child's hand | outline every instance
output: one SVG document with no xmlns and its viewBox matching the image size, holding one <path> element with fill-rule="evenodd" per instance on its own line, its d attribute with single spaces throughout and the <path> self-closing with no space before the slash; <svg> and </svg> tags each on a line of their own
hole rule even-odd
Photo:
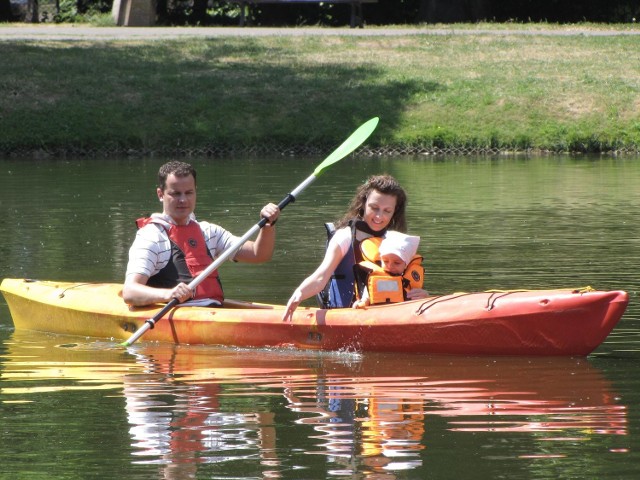
<svg viewBox="0 0 640 480">
<path fill-rule="evenodd" d="M 362 309 L 369 305 L 369 301 L 367 300 L 357 300 L 352 306 L 352 308 L 357 309 Z"/>
<path fill-rule="evenodd" d="M 429 296 L 429 294 L 426 290 L 420 289 L 415 288 L 407 292 L 407 299 L 410 300 L 425 298 Z"/>
</svg>

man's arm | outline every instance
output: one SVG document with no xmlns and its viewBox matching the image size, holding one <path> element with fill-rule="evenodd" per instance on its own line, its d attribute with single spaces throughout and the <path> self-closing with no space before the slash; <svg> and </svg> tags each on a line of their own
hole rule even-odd
<svg viewBox="0 0 640 480">
<path fill-rule="evenodd" d="M 193 297 L 193 292 L 186 284 L 181 283 L 172 289 L 151 287 L 147 285 L 148 277 L 141 274 L 131 274 L 126 277 L 123 289 L 123 298 L 126 303 L 133 306 L 144 306 L 159 303 L 167 303 L 176 297 L 181 304 Z"/>
<path fill-rule="evenodd" d="M 234 260 L 250 263 L 262 263 L 271 260 L 275 245 L 275 223 L 279 217 L 280 211 L 277 205 L 271 203 L 265 206 L 261 211 L 261 217 L 269 219 L 269 223 L 261 228 L 255 241 L 247 241 L 238 251 Z"/>
</svg>

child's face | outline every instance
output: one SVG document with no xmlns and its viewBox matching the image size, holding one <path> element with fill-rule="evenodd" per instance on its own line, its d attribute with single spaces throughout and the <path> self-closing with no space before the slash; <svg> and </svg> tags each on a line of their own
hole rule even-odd
<svg viewBox="0 0 640 480">
<path fill-rule="evenodd" d="M 403 273 L 406 267 L 405 262 L 398 256 L 394 254 L 387 254 L 382 256 L 381 257 L 382 268 L 388 273 L 391 274 L 399 275 Z"/>
</svg>

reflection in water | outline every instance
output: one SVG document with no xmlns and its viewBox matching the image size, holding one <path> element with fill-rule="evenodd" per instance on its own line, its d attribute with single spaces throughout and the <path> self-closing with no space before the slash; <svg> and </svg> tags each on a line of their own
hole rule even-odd
<svg viewBox="0 0 640 480">
<path fill-rule="evenodd" d="M 68 349 L 78 346 L 74 344 L 66 345 L 56 343 L 56 338 L 30 333 L 21 333 L 6 341 L 5 346 L 8 352 L 3 357 L 3 369 L 0 374 L 2 399 L 3 403 L 27 402 L 31 401 L 30 394 L 83 390 L 103 390 L 118 389 L 122 387 L 122 377 L 130 371 L 131 365 L 127 363 L 115 362 L 113 352 L 101 351 L 98 344 L 84 355 L 79 356 Z M 47 340 L 46 344 L 41 343 L 43 338 Z"/>
<path fill-rule="evenodd" d="M 134 356 L 137 364 L 143 367 L 144 373 L 126 375 L 123 379 L 127 415 L 137 463 L 148 463 L 166 465 L 165 478 L 183 478 L 187 474 L 195 474 L 198 464 L 260 459 L 260 464 L 268 468 L 263 473 L 265 479 L 272 476 L 271 467 L 275 458 L 275 433 L 272 413 L 268 411 L 239 411 L 230 410 L 221 405 L 221 397 L 226 395 L 221 383 L 205 381 L 203 376 L 198 382 L 199 374 L 191 370 L 192 359 L 187 348 L 185 356 L 178 349 L 169 346 L 165 348 L 153 348 L 153 353 L 147 354 L 130 348 L 129 353 Z M 185 380 L 194 374 L 194 381 Z"/>
<path fill-rule="evenodd" d="M 360 356 L 288 351 L 245 350 L 142 344 L 124 350 L 110 343 L 74 343 L 67 338 L 16 331 L 6 342 L 0 381 L 2 403 L 37 401 L 43 395 L 67 395 L 71 392 L 105 390 L 104 396 L 122 392 L 133 465 L 156 465 L 165 478 L 184 478 L 224 462 L 240 462 L 243 470 L 265 478 L 280 478 L 284 469 L 303 468 L 306 462 L 298 454 L 324 457 L 327 475 L 359 474 L 365 478 L 394 478 L 395 472 L 422 467 L 437 427 L 459 434 L 521 434 L 529 435 L 528 451 L 520 457 L 563 456 L 563 446 L 605 435 L 627 435 L 627 411 L 604 376 L 585 359 L 554 359 L 433 357 L 373 354 Z"/>
</svg>

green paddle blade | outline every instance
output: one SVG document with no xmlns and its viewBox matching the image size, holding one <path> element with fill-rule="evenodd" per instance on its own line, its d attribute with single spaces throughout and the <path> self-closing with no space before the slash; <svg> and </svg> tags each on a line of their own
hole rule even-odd
<svg viewBox="0 0 640 480">
<path fill-rule="evenodd" d="M 366 140 L 376 128 L 379 121 L 379 117 L 374 117 L 362 125 L 354 132 L 319 165 L 315 168 L 313 175 L 317 176 L 320 175 L 325 168 L 340 160 L 352 152 Z"/>
</svg>

